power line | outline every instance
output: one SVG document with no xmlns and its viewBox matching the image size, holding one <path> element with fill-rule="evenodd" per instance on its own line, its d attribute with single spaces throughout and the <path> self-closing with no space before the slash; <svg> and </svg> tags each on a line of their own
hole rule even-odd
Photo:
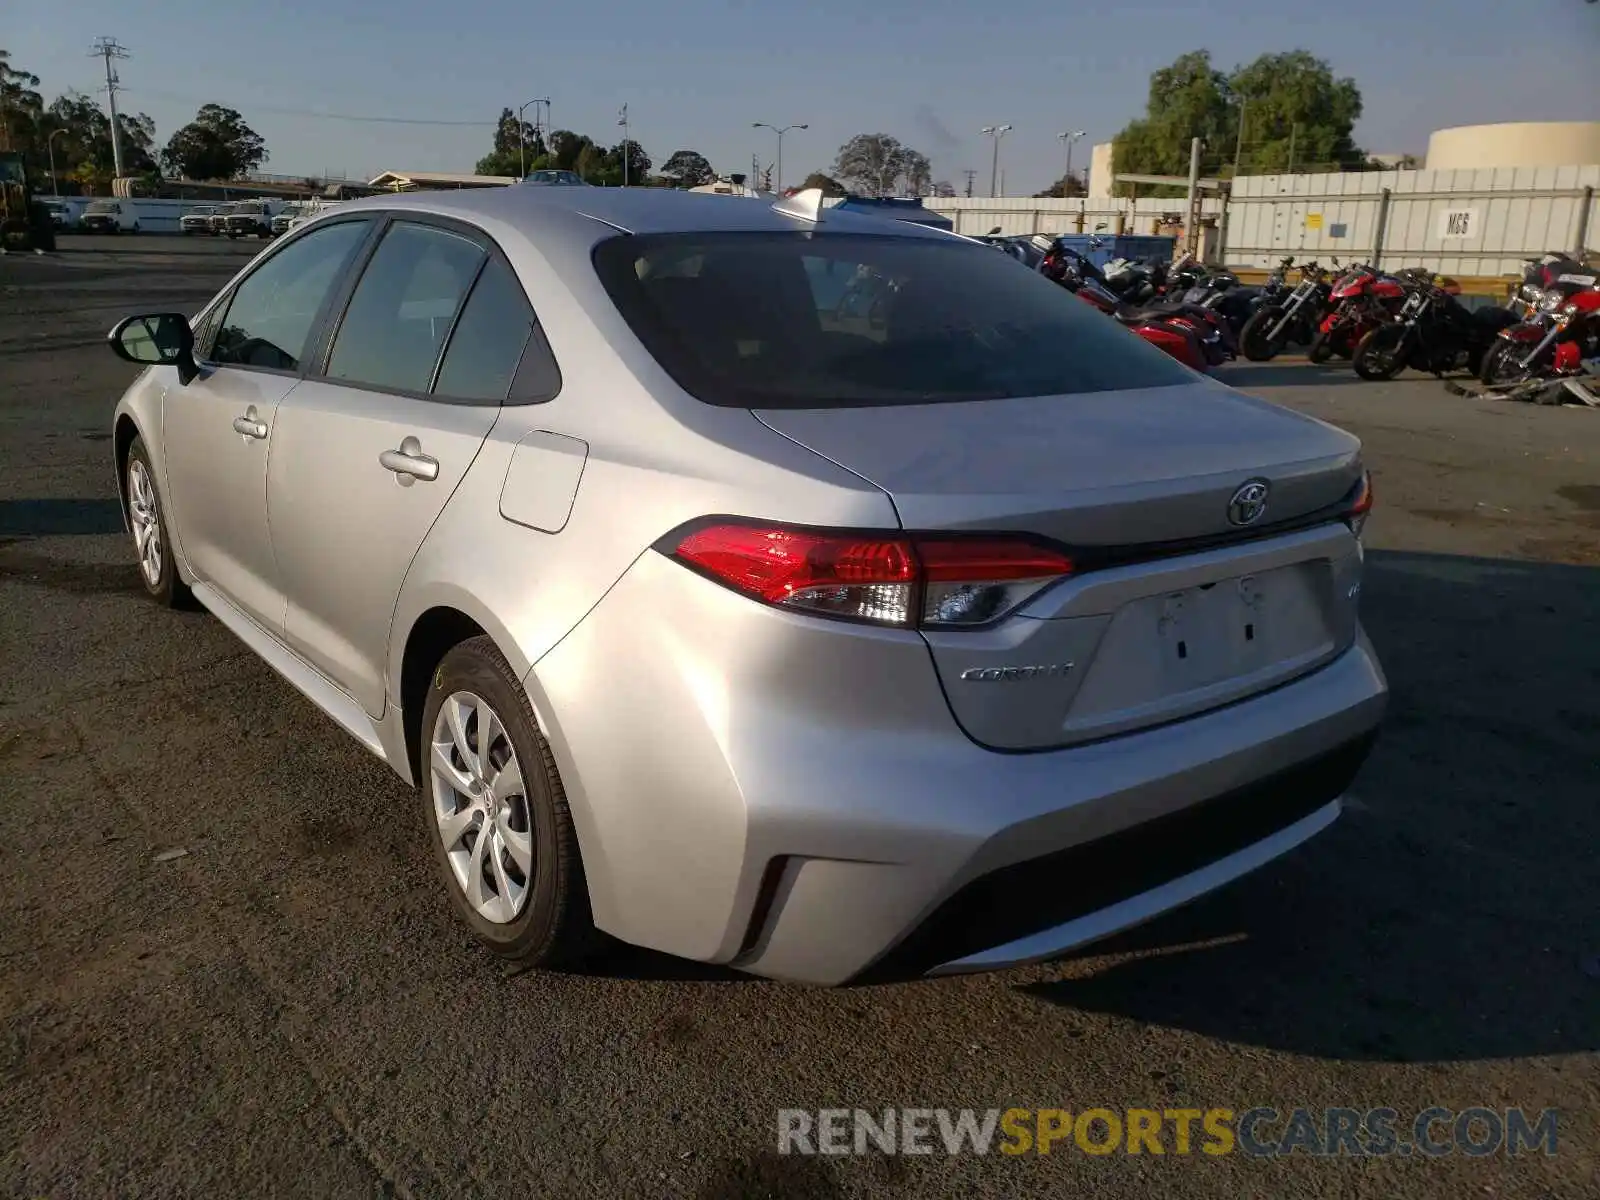
<svg viewBox="0 0 1600 1200">
<path fill-rule="evenodd" d="M 363 123 L 377 123 L 416 126 L 468 127 L 477 128 L 498 128 L 499 121 L 468 121 L 347 114 L 269 105 L 250 104 L 251 112 L 265 112 L 281 115 L 303 116 L 329 120 L 338 120 Z M 132 90 L 136 95 L 182 103 L 205 103 L 194 97 L 141 88 Z M 131 89 L 121 88 L 125 92 Z"/>
</svg>

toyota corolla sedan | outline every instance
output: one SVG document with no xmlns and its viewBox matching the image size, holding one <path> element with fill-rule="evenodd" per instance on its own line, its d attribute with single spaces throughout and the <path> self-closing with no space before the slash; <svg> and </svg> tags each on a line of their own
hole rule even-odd
<svg viewBox="0 0 1600 1200">
<path fill-rule="evenodd" d="M 778 978 L 819 983 L 979 970 L 1050 958 L 1179 905 L 1269 862 L 1330 825 L 1380 723 L 1388 688 L 1357 617 L 1370 482 L 1354 437 L 1198 376 L 1003 254 L 934 229 L 827 210 L 819 193 L 739 206 L 647 189 L 511 188 L 372 197 L 320 214 L 258 255 L 198 314 L 149 313 L 118 324 L 111 348 L 146 368 L 115 408 L 115 466 L 144 588 L 163 605 L 197 601 L 415 790 L 440 883 L 464 924 L 493 952 L 539 966 L 573 961 L 608 934 L 629 943 Z"/>
</svg>

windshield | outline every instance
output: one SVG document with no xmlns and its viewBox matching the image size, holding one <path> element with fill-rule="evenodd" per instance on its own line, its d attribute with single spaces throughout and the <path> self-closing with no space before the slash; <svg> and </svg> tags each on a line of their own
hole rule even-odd
<svg viewBox="0 0 1600 1200">
<path fill-rule="evenodd" d="M 201 206 L 190 210 L 187 215 L 192 216 L 208 216 L 215 212 L 215 209 L 209 206 Z"/>
<path fill-rule="evenodd" d="M 686 391 L 711 404 L 756 408 L 814 408 L 966 401 L 1172 386 L 1193 380 L 1186 368 L 1007 255 L 964 241 L 889 235 L 718 232 L 617 237 L 598 244 L 593 258 L 600 278 L 622 315 L 649 351 Z"/>
</svg>

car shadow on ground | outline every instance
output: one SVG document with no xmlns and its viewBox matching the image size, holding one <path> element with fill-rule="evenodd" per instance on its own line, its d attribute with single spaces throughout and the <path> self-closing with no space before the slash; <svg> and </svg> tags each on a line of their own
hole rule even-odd
<svg viewBox="0 0 1600 1200">
<path fill-rule="evenodd" d="M 1185 910 L 1088 951 L 1054 980 L 1023 987 L 1048 1003 L 1194 1031 L 1216 1039 L 1326 1058 L 1381 1061 L 1446 1061 L 1589 1052 L 1600 1049 L 1600 925 L 1595 921 L 1596 849 L 1600 841 L 1600 568 L 1410 553 L 1370 552 L 1363 615 L 1389 676 L 1393 696 L 1383 735 L 1351 793 L 1353 800 L 1335 828 L 1285 860 Z"/>
<path fill-rule="evenodd" d="M 1237 362 L 1220 366 L 1214 374 L 1217 380 L 1241 391 L 1279 387 L 1324 387 L 1360 384 L 1372 386 L 1355 373 L 1347 361 L 1336 360 L 1323 364 L 1313 364 L 1303 358 L 1284 362 L 1277 361 L 1261 364 Z M 1395 383 L 1434 381 L 1433 376 L 1405 373 Z"/>
<path fill-rule="evenodd" d="M 25 499 L 0 501 L 0 536 L 5 538 L 120 534 L 126 532 L 119 500 L 112 499 Z"/>
</svg>

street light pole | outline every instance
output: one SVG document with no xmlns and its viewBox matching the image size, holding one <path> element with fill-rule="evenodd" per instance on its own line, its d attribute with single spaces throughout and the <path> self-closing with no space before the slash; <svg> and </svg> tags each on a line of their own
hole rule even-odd
<svg viewBox="0 0 1600 1200">
<path fill-rule="evenodd" d="M 630 157 L 628 104 L 624 103 L 620 111 L 620 117 L 617 123 L 624 129 L 624 138 L 622 147 L 623 153 L 623 179 L 622 186 L 625 188 L 629 186 L 629 163 Z"/>
<path fill-rule="evenodd" d="M 1012 125 L 1006 124 L 986 127 L 981 130 L 981 134 L 992 137 L 993 141 L 993 152 L 991 176 L 991 199 L 998 196 L 1000 142 L 1004 135 L 1012 129 Z"/>
<path fill-rule="evenodd" d="M 60 195 L 58 178 L 56 172 L 53 154 L 53 142 L 55 137 L 68 133 L 68 129 L 62 128 L 56 130 L 50 134 L 47 140 L 47 151 L 49 155 L 49 164 L 52 192 L 56 196 Z"/>
<path fill-rule="evenodd" d="M 1063 196 L 1065 196 L 1068 184 L 1072 177 L 1072 162 L 1073 148 L 1075 141 L 1084 136 L 1086 131 L 1079 130 L 1060 133 L 1057 137 L 1066 143 L 1066 166 L 1063 181 Z"/>
<path fill-rule="evenodd" d="M 808 123 L 799 123 L 781 127 L 761 122 L 754 122 L 752 128 L 766 128 L 775 132 L 777 140 L 777 151 L 775 165 L 776 178 L 774 190 L 781 195 L 782 189 L 783 167 L 783 135 L 794 129 L 805 130 L 809 128 Z"/>
<path fill-rule="evenodd" d="M 533 99 L 519 106 L 517 117 L 518 123 L 519 151 L 519 178 L 526 177 L 525 144 L 525 123 L 523 116 L 528 106 L 550 103 L 547 99 Z"/>
</svg>

